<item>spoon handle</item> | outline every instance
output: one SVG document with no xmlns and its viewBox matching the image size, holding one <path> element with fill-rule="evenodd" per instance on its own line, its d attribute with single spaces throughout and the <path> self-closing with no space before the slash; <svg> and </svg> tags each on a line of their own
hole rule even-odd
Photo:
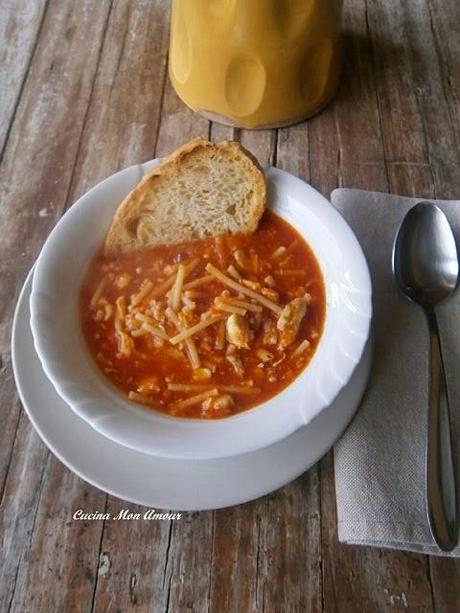
<svg viewBox="0 0 460 613">
<path fill-rule="evenodd" d="M 426 485 L 427 509 L 430 527 L 434 539 L 441 550 L 451 551 L 457 543 L 459 524 L 456 494 L 455 472 L 452 449 L 450 417 L 445 371 L 441 351 L 438 325 L 435 312 L 432 308 L 427 314 L 430 337 L 430 368 L 431 374 L 429 392 L 428 423 L 426 458 Z"/>
</svg>

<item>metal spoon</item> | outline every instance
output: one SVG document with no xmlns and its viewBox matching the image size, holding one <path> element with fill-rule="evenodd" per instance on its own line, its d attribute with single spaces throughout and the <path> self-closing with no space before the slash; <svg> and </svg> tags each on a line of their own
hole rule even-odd
<svg viewBox="0 0 460 613">
<path fill-rule="evenodd" d="M 395 240 L 393 251 L 393 271 L 397 282 L 403 294 L 421 306 L 426 314 L 430 336 L 430 375 L 428 418 L 428 429 L 426 447 L 426 499 L 428 519 L 433 537 L 440 549 L 450 551 L 457 545 L 459 522 L 456 494 L 456 483 L 452 449 L 449 407 L 445 374 L 441 351 L 435 306 L 450 296 L 456 288 L 459 268 L 455 239 L 446 216 L 435 204 L 421 201 L 411 209 L 404 219 Z"/>
</svg>

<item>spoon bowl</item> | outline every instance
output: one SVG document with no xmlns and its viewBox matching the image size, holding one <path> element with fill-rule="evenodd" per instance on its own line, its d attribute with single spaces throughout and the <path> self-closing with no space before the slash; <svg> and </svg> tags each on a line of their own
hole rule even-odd
<svg viewBox="0 0 460 613">
<path fill-rule="evenodd" d="M 398 284 L 402 292 L 412 300 L 426 308 L 432 307 L 450 296 L 455 289 L 458 281 L 459 266 L 455 239 L 448 221 L 441 209 L 432 203 L 420 202 L 409 211 L 402 223 L 395 242 L 393 257 L 393 269 Z"/>
</svg>

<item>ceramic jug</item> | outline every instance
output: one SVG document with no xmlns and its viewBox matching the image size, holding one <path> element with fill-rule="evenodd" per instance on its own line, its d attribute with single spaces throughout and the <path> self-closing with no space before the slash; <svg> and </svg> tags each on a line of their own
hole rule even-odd
<svg viewBox="0 0 460 613">
<path fill-rule="evenodd" d="M 333 96 L 338 80 L 340 61 L 340 28 L 341 0 L 172 0 L 172 8 L 169 65 L 170 78 L 177 94 L 190 108 L 208 118 L 225 124 L 247 128 L 279 127 L 300 121 L 319 111 Z"/>
</svg>

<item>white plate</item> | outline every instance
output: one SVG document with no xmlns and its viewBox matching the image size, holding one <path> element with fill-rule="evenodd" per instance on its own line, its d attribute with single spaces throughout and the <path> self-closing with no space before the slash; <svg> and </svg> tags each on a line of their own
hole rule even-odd
<svg viewBox="0 0 460 613">
<path fill-rule="evenodd" d="M 370 275 L 362 249 L 352 231 L 336 209 L 320 194 L 305 182 L 279 169 L 266 168 L 268 206 L 297 229 L 313 249 L 322 271 L 326 290 L 326 316 L 322 336 L 310 363 L 283 391 L 253 409 L 219 420 L 204 420 L 173 417 L 130 402 L 105 379 L 89 354 L 81 329 L 78 305 L 82 278 L 90 260 L 103 241 L 118 204 L 157 160 L 142 165 L 132 166 L 109 177 L 86 193 L 58 222 L 48 238 L 36 263 L 31 299 L 31 326 L 36 350 L 46 374 L 59 394 L 79 416 L 108 438 L 138 451 L 171 458 L 213 459 L 251 452 L 280 441 L 308 423 L 330 404 L 349 379 L 361 356 L 368 338 L 372 311 Z"/>
<path fill-rule="evenodd" d="M 129 449 L 114 442 L 100 434 L 75 414 L 56 392 L 44 373 L 34 348 L 29 322 L 30 318 L 29 303 L 32 275 L 29 274 L 19 299 L 13 324 L 12 345 L 13 370 L 20 397 L 31 422 L 46 445 L 67 467 L 87 482 L 121 499 L 159 509 L 200 510 L 225 507 L 255 499 L 278 488 L 294 479 L 319 460 L 334 443 L 350 421 L 362 396 L 368 378 L 370 363 L 369 343 L 349 382 L 332 404 L 307 426 L 301 428 L 284 440 L 264 449 L 235 457 L 212 460 L 186 460 L 162 458 Z"/>
</svg>

